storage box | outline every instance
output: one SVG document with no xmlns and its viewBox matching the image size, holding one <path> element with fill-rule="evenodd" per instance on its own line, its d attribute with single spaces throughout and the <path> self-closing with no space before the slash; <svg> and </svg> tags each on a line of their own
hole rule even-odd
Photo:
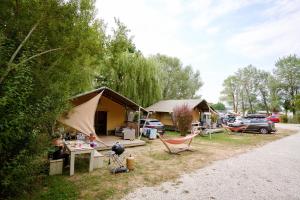
<svg viewBox="0 0 300 200">
<path fill-rule="evenodd" d="M 62 174 L 63 166 L 63 159 L 59 159 L 55 160 L 50 160 L 50 164 L 49 175 L 53 175 Z"/>
<path fill-rule="evenodd" d="M 134 140 L 135 138 L 135 129 L 125 128 L 123 130 L 123 135 L 124 133 L 123 138 L 125 140 Z"/>
</svg>

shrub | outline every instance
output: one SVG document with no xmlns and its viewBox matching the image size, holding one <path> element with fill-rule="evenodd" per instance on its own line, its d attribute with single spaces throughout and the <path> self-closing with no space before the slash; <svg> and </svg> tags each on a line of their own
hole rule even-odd
<svg viewBox="0 0 300 200">
<path fill-rule="evenodd" d="M 6 27 L 0 29 L 0 161 L 0 199 L 17 198 L 27 192 L 31 192 L 37 180 L 41 180 L 46 169 L 45 165 L 46 150 L 49 145 L 49 137 L 53 130 L 54 122 L 67 108 L 67 99 L 71 96 L 90 88 L 95 67 L 99 64 L 96 60 L 100 58 L 104 38 L 101 31 L 101 24 L 94 20 L 94 8 L 93 1 L 74 1 L 54 0 L 46 1 L 39 0 L 35 1 L 1 1 L 0 14 L 0 27 Z M 15 51 L 20 44 L 24 44 L 19 51 Z"/>
<path fill-rule="evenodd" d="M 293 117 L 289 117 L 288 119 L 288 123 L 300 123 L 300 113 L 296 113 Z"/>
<path fill-rule="evenodd" d="M 0 196 L 6 198 L 19 196 L 28 192 L 32 191 L 33 185 L 36 185 L 37 181 L 43 180 L 38 178 L 44 177 L 48 169 L 47 164 L 48 164 L 46 155 L 46 151 L 48 142 L 48 136 L 45 134 L 40 134 L 33 137 L 28 142 L 27 147 L 22 150 L 16 155 L 8 162 L 4 163 L 0 171 L 1 183 L 0 181 L 1 188 L 0 192 Z"/>
<path fill-rule="evenodd" d="M 175 107 L 173 110 L 173 117 L 174 123 L 177 129 L 182 134 L 180 135 L 185 136 L 190 129 L 191 128 L 191 124 L 193 119 L 192 110 L 193 109 L 189 108 L 187 104 L 183 104 L 185 105 Z"/>
<path fill-rule="evenodd" d="M 287 123 L 288 122 L 288 118 L 287 115 L 281 115 L 280 118 L 280 122 L 283 123 Z"/>
<path fill-rule="evenodd" d="M 217 122 L 218 118 L 218 117 L 216 114 L 212 114 L 211 117 L 212 122 L 215 123 Z"/>
</svg>

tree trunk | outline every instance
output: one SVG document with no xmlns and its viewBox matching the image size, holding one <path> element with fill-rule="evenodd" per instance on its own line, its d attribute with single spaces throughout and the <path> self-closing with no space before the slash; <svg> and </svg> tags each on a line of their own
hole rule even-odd
<svg viewBox="0 0 300 200">
<path fill-rule="evenodd" d="M 268 115 L 269 115 L 269 108 L 267 103 L 266 96 L 263 91 L 260 91 L 263 99 L 264 105 Z"/>
<path fill-rule="evenodd" d="M 291 95 L 291 100 L 292 98 L 291 105 L 292 109 L 291 109 L 293 114 L 293 118 L 296 114 L 295 103 L 295 101 L 294 103 L 295 99 L 295 95 L 293 94 L 295 94 L 293 89 L 292 88 Z"/>
<path fill-rule="evenodd" d="M 233 107 L 234 112 L 236 112 L 236 106 L 234 93 L 232 93 L 232 97 Z"/>
<path fill-rule="evenodd" d="M 239 93 L 237 92 L 236 91 L 236 96 L 235 100 L 236 104 L 236 112 L 235 110 L 236 114 L 238 112 L 239 102 L 239 97 L 238 99 L 239 95 L 238 97 Z"/>
<path fill-rule="evenodd" d="M 242 102 L 242 111 L 244 117 L 245 115 L 245 107 L 244 100 L 244 96 L 243 93 L 241 97 L 242 101 L 241 104 Z"/>
<path fill-rule="evenodd" d="M 248 100 L 250 108 L 250 112 L 253 113 L 253 109 L 251 100 L 248 89 L 246 88 L 248 87 L 245 88 Z"/>
</svg>

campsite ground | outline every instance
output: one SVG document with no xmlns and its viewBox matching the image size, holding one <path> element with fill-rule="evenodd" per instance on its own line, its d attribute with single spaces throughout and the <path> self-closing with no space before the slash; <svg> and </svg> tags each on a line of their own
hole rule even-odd
<svg viewBox="0 0 300 200">
<path fill-rule="evenodd" d="M 163 144 L 158 140 L 146 140 L 147 144 L 144 146 L 126 149 L 126 155 L 134 155 L 136 162 L 136 169 L 128 173 L 111 175 L 107 167 L 107 160 L 103 169 L 94 170 L 92 173 L 88 173 L 88 163 L 86 158 L 76 159 L 75 175 L 71 177 L 68 176 L 68 169 L 63 176 L 56 176 L 48 177 L 45 186 L 35 193 L 26 197 L 33 199 L 116 199 L 123 196 L 134 189 L 144 186 L 152 186 L 167 181 L 174 181 L 175 186 L 177 184 L 175 180 L 181 175 L 198 169 L 210 164 L 214 161 L 225 159 L 250 150 L 256 147 L 261 146 L 268 142 L 279 139 L 292 134 L 297 131 L 280 128 L 276 134 L 265 135 L 257 134 L 231 135 L 223 133 L 213 134 L 211 140 L 206 136 L 197 136 L 194 140 L 192 145 L 194 150 L 193 152 L 184 152 L 179 155 L 171 155 L 165 152 Z M 167 137 L 178 137 L 178 133 L 168 132 Z"/>
</svg>

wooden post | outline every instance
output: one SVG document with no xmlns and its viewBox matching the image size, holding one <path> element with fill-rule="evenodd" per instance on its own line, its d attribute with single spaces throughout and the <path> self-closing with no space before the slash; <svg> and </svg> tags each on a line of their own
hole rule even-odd
<svg viewBox="0 0 300 200">
<path fill-rule="evenodd" d="M 143 125 L 142 131 L 143 129 L 143 132 L 146 124 L 146 121 L 148 118 L 151 112 L 149 111 L 147 114 L 145 121 Z M 140 134 L 139 138 L 140 140 L 142 136 L 142 132 L 141 135 Z"/>
<path fill-rule="evenodd" d="M 157 135 L 159 138 L 163 143 L 167 149 L 168 149 L 169 153 L 173 153 L 173 151 L 171 149 L 161 136 L 157 131 Z"/>
<path fill-rule="evenodd" d="M 141 115 L 140 117 L 141 108 L 139 105 L 138 114 L 138 136 L 140 139 L 139 135 L 140 137 L 140 121 Z"/>
<path fill-rule="evenodd" d="M 97 150 L 92 150 L 90 154 L 89 170 L 89 172 L 93 171 L 94 165 L 94 151 L 95 151 Z"/>
<path fill-rule="evenodd" d="M 73 151 L 69 152 L 71 153 L 70 164 L 70 176 L 74 175 L 74 171 L 75 159 L 75 152 L 71 152 Z"/>
</svg>

